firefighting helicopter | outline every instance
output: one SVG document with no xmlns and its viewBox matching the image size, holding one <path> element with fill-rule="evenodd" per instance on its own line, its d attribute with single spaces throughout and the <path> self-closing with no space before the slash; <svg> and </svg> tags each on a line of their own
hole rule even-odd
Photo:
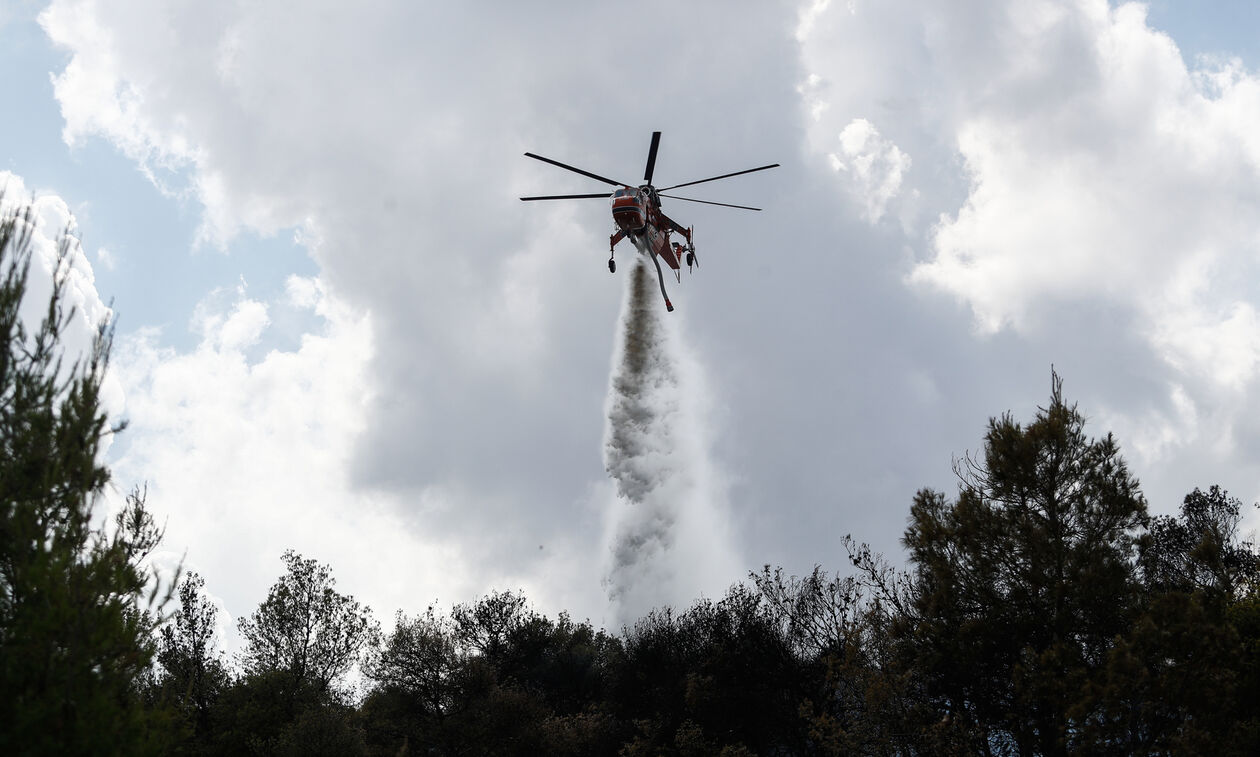
<svg viewBox="0 0 1260 757">
<path fill-rule="evenodd" d="M 665 289 L 664 279 L 659 260 L 663 259 L 674 272 L 677 281 L 681 282 L 681 265 L 684 259 L 689 270 L 698 265 L 692 227 L 685 228 L 661 212 L 661 197 L 726 207 L 756 211 L 760 208 L 709 201 L 663 194 L 665 191 L 778 167 L 778 163 L 669 186 L 660 190 L 653 186 L 652 181 L 661 133 L 655 130 L 652 134 L 643 183 L 636 187 L 624 182 L 614 180 L 529 152 L 524 155 L 617 187 L 613 192 L 598 193 L 521 197 L 522 201 L 604 198 L 611 197 L 612 213 L 616 229 L 610 238 L 609 272 L 616 273 L 616 264 L 613 256 L 618 242 L 628 237 L 638 251 L 651 259 L 656 268 L 661 291 L 668 311 L 674 310 Z M 676 231 L 686 242 L 685 246 L 676 242 L 671 243 L 670 237 Z"/>
</svg>

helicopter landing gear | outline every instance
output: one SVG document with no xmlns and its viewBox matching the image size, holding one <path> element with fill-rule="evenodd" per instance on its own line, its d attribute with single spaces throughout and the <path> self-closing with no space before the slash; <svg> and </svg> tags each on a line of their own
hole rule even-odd
<svg viewBox="0 0 1260 757">
<path fill-rule="evenodd" d="M 695 267 L 698 267 L 698 258 L 695 251 L 694 234 L 694 228 L 689 227 L 685 233 L 687 244 L 685 248 L 686 252 L 685 259 L 689 272 Z"/>
<path fill-rule="evenodd" d="M 610 273 L 616 273 L 616 264 L 614 259 L 610 257 L 608 262 L 608 266 Z"/>
</svg>

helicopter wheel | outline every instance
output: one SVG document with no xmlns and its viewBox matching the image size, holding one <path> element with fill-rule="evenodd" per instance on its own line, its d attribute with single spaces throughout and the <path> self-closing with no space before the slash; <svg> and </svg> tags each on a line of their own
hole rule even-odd
<svg viewBox="0 0 1260 757">
<path fill-rule="evenodd" d="M 693 266 L 695 262 L 695 258 L 693 253 L 688 252 L 686 256 L 686 263 L 689 268 Z"/>
<path fill-rule="evenodd" d="M 615 273 L 616 269 L 616 265 L 615 260 L 611 259 L 608 262 L 608 266 L 610 273 Z"/>
</svg>

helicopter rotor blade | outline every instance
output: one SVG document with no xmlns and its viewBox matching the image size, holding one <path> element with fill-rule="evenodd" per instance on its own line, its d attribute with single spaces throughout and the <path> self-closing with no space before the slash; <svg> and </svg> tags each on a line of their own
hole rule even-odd
<svg viewBox="0 0 1260 757">
<path fill-rule="evenodd" d="M 781 164 L 773 164 L 764 166 L 726 174 L 722 175 L 666 187 L 658 191 L 666 191 L 678 188 L 717 180 L 778 167 Z"/>
<path fill-rule="evenodd" d="M 613 180 L 560 162 L 555 160 L 528 152 L 527 151 L 524 155 L 565 169 L 615 186 L 630 186 L 629 184 Z"/>
<path fill-rule="evenodd" d="M 650 185 L 652 180 L 661 134 L 661 131 L 654 131 L 652 135 L 648 158 L 645 171 L 644 180 L 646 184 Z"/>
<path fill-rule="evenodd" d="M 548 196 L 539 196 L 521 197 L 520 200 L 525 201 L 552 200 L 575 199 L 602 198 L 608 198 L 613 193 L 609 192 L 607 193 L 575 194 Z"/>
<path fill-rule="evenodd" d="M 658 193 L 660 197 L 665 197 L 692 202 L 721 206 L 726 207 L 756 211 L 760 211 L 760 208 L 702 200 Z"/>
</svg>

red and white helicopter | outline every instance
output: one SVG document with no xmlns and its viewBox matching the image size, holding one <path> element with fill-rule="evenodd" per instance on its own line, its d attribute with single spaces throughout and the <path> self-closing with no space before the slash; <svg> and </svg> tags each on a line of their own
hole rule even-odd
<svg viewBox="0 0 1260 757">
<path fill-rule="evenodd" d="M 680 267 L 684 259 L 689 269 L 697 265 L 693 229 L 683 227 L 661 211 L 660 197 L 755 211 L 759 208 L 708 201 L 662 194 L 666 191 L 777 167 L 773 164 L 674 185 L 661 189 L 654 187 L 652 181 L 661 133 L 657 131 L 652 134 L 643 184 L 635 187 L 625 182 L 616 181 L 527 151 L 527 156 L 617 187 L 615 191 L 600 193 L 521 197 L 525 201 L 600 198 L 612 198 L 612 212 L 617 231 L 610 238 L 609 271 L 615 273 L 616 265 L 612 255 L 616 245 L 622 238 L 629 238 L 639 252 L 649 257 L 656 266 L 661 289 L 668 311 L 674 310 L 666 292 L 659 260 L 663 259 L 681 282 Z M 670 237 L 676 231 L 686 242 L 685 246 L 675 242 L 671 244 Z"/>
</svg>

